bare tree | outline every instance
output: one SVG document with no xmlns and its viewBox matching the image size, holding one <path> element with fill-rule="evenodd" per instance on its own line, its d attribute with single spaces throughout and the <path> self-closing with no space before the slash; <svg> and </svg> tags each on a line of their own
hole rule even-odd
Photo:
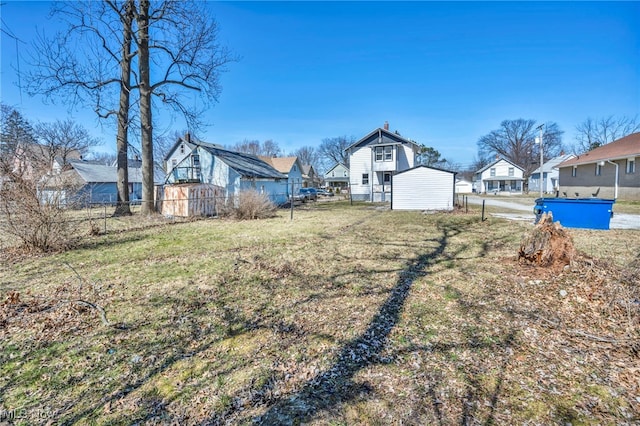
<svg viewBox="0 0 640 426">
<path fill-rule="evenodd" d="M 640 122 L 637 116 L 633 117 L 619 117 L 609 116 L 609 117 L 597 119 L 588 118 L 583 122 L 576 126 L 576 138 L 577 144 L 573 149 L 580 154 L 592 150 L 600 146 L 604 145 L 633 133 L 640 131 Z"/>
<path fill-rule="evenodd" d="M 182 114 L 191 129 L 198 129 L 202 123 L 200 114 L 209 103 L 217 101 L 221 90 L 219 79 L 221 73 L 226 70 L 225 66 L 236 59 L 227 48 L 219 44 L 217 23 L 211 14 L 205 2 L 191 1 L 164 1 L 151 4 L 150 0 L 140 0 L 137 8 L 134 12 L 137 29 L 134 33 L 134 39 L 138 47 L 138 88 L 140 96 L 140 112 L 142 167 L 142 214 L 149 214 L 153 212 L 154 171 L 153 148 L 152 102 L 154 96 L 167 106 Z M 194 104 L 184 97 L 187 91 L 201 94 L 203 110 L 188 106 Z M 155 66 L 153 75 L 158 78 L 152 81 L 151 65 Z"/>
<path fill-rule="evenodd" d="M 534 120 L 517 119 L 515 120 L 504 120 L 499 128 L 480 138 L 477 143 L 481 159 L 496 156 L 501 156 L 522 168 L 524 172 L 525 183 L 531 174 L 539 165 L 539 153 L 540 145 L 535 143 L 535 139 L 539 134 L 539 127 L 543 128 L 543 151 L 544 161 L 557 156 L 562 149 L 562 132 L 556 123 L 551 122 L 540 125 Z"/>
<path fill-rule="evenodd" d="M 30 76 L 30 93 L 41 94 L 54 101 L 62 95 L 74 105 L 80 102 L 91 103 L 99 117 L 115 116 L 118 120 L 118 167 L 124 171 L 122 164 L 126 159 L 126 145 L 122 144 L 131 124 L 130 118 L 133 105 L 139 105 L 141 148 L 143 159 L 143 214 L 153 211 L 153 120 L 152 109 L 161 105 L 170 107 L 182 115 L 192 130 L 202 125 L 200 113 L 217 100 L 221 91 L 219 77 L 229 62 L 236 60 L 218 41 L 218 30 L 207 3 L 195 1 L 164 1 L 152 3 L 148 0 L 112 0 L 104 2 L 64 2 L 55 12 L 66 19 L 69 27 L 52 39 L 41 38 L 33 56 L 34 71 Z M 200 109 L 194 107 L 193 98 L 184 96 L 186 92 L 200 93 Z M 130 68 L 137 57 L 137 74 Z M 137 102 L 128 98 L 134 92 L 138 94 Z M 129 84 L 128 78 L 134 78 L 133 84 Z"/>
<path fill-rule="evenodd" d="M 320 156 L 319 152 L 315 147 L 309 146 L 304 146 L 299 148 L 289 155 L 296 156 L 302 164 L 307 165 L 311 165 L 318 174 L 320 172 L 319 168 L 321 167 Z"/>
<path fill-rule="evenodd" d="M 349 156 L 344 149 L 346 149 L 358 140 L 353 136 L 349 137 L 345 136 L 340 136 L 336 137 L 323 139 L 318 151 L 321 158 L 326 168 L 330 167 L 337 163 L 343 164 L 349 168 Z"/>
<path fill-rule="evenodd" d="M 156 163 L 163 163 L 164 159 L 167 155 L 176 142 L 189 132 L 185 129 L 182 130 L 175 130 L 161 134 L 155 134 L 154 137 L 153 149 L 154 151 L 154 158 L 156 161 Z M 194 135 L 190 135 L 191 141 L 195 141 L 198 139 Z"/>
<path fill-rule="evenodd" d="M 103 152 L 97 153 L 93 152 L 88 155 L 88 158 L 92 160 L 100 163 L 106 165 L 110 165 L 117 164 L 117 155 L 113 153 Z"/>
<path fill-rule="evenodd" d="M 63 121 L 59 120 L 50 123 L 40 122 L 35 125 L 35 132 L 40 144 L 43 146 L 48 157 L 47 159 L 50 163 L 58 156 L 62 161 L 62 166 L 68 164 L 68 158 L 75 156 L 86 155 L 91 147 L 99 146 L 103 141 L 90 135 L 88 131 L 82 126 L 69 119 Z"/>
<path fill-rule="evenodd" d="M 270 157 L 275 157 L 282 156 L 282 151 L 278 143 L 270 139 L 268 140 L 263 141 L 262 145 L 262 149 L 263 155 Z"/>
<path fill-rule="evenodd" d="M 117 136 L 116 140 L 118 164 L 117 179 L 118 196 L 115 214 L 123 215 L 130 214 L 129 204 L 127 152 L 131 93 L 135 88 L 130 86 L 131 74 L 131 63 L 136 52 L 131 50 L 132 44 L 133 0 L 108 0 L 103 2 L 85 1 L 55 3 L 51 15 L 60 18 L 67 26 L 49 38 L 43 33 L 34 44 L 31 59 L 32 68 L 27 77 L 27 90 L 30 95 L 40 94 L 53 103 L 63 101 L 70 109 L 80 105 L 90 105 L 100 119 L 116 118 Z"/>
<path fill-rule="evenodd" d="M 277 142 L 271 140 L 267 140 L 261 143 L 259 140 L 250 140 L 246 139 L 241 142 L 238 142 L 231 147 L 232 150 L 258 156 L 275 157 L 282 156 L 282 151 Z"/>
</svg>

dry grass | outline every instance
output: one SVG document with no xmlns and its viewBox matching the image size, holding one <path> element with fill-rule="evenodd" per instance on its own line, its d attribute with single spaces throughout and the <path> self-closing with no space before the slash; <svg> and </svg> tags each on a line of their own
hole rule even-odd
<svg viewBox="0 0 640 426">
<path fill-rule="evenodd" d="M 274 218 L 248 222 L 209 220 L 95 237 L 75 251 L 0 265 L 0 312 L 0 409 L 24 409 L 24 424 L 43 423 L 46 415 L 61 423 L 298 424 L 524 424 L 576 423 L 629 424 L 639 421 L 638 319 L 639 235 L 638 231 L 571 231 L 577 250 L 600 237 L 610 247 L 625 247 L 626 264 L 585 258 L 556 275 L 515 262 L 521 238 L 530 225 L 493 219 L 481 223 L 477 214 L 426 214 L 380 210 L 365 204 L 319 203 L 296 212 L 292 223 L 286 211 Z M 72 303 L 82 299 L 104 308 L 110 325 L 104 327 L 95 309 Z"/>
</svg>

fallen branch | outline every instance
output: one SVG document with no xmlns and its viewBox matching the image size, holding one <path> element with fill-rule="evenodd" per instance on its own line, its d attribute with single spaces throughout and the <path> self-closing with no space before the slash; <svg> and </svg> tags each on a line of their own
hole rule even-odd
<svg viewBox="0 0 640 426">
<path fill-rule="evenodd" d="M 84 306 L 89 307 L 97 311 L 103 324 L 103 325 L 108 326 L 107 327 L 111 325 L 107 319 L 105 310 L 100 306 L 83 300 L 71 300 L 70 303 L 76 303 Z"/>
<path fill-rule="evenodd" d="M 591 340 L 599 342 L 615 344 L 621 345 L 622 344 L 633 343 L 639 340 L 632 338 L 622 339 L 618 339 L 610 337 L 604 337 L 584 332 L 584 331 L 573 329 L 562 328 L 559 322 L 552 321 L 546 318 L 539 315 L 535 315 L 536 318 L 552 326 L 559 331 L 572 336 L 577 337 L 582 337 Z"/>
</svg>

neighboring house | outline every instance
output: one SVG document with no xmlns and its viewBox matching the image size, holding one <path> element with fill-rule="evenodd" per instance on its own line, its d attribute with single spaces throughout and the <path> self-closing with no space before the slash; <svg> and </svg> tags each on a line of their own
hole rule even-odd
<svg viewBox="0 0 640 426">
<path fill-rule="evenodd" d="M 303 185 L 303 168 L 297 156 L 287 157 L 273 157 L 259 156 L 260 159 L 271 166 L 280 173 L 286 176 L 287 180 L 287 187 L 284 193 L 288 196 L 291 194 L 296 194 Z"/>
<path fill-rule="evenodd" d="M 164 168 L 167 175 L 171 173 L 171 170 L 177 166 L 177 164 L 181 162 L 190 155 L 197 145 L 210 146 L 218 148 L 223 148 L 219 145 L 195 141 L 192 141 L 190 133 L 186 133 L 184 137 L 179 138 L 169 151 L 167 153 L 164 159 Z"/>
<path fill-rule="evenodd" d="M 640 133 L 635 133 L 627 136 L 565 161 L 557 166 L 559 170 L 559 191 L 563 196 L 584 198 L 591 197 L 631 200 L 640 200 L 640 170 L 637 165 L 640 158 Z"/>
<path fill-rule="evenodd" d="M 477 171 L 475 177 L 476 191 L 480 193 L 494 193 L 501 192 L 519 193 L 523 192 L 524 170 L 513 163 L 503 158 L 499 158 L 492 163 Z"/>
<path fill-rule="evenodd" d="M 385 123 L 384 128 L 379 128 L 374 130 L 344 150 L 349 154 L 350 189 L 353 200 L 370 201 L 374 202 L 391 201 L 391 186 L 392 176 L 399 172 L 413 168 L 416 163 L 416 158 L 419 148 L 418 144 L 388 130 L 388 123 Z"/>
<path fill-rule="evenodd" d="M 58 200 L 63 203 L 84 206 L 88 204 L 115 204 L 117 200 L 117 167 L 103 164 L 98 162 L 78 160 L 68 160 L 69 169 L 49 178 L 43 191 L 43 199 Z M 130 200 L 135 201 L 140 200 L 142 196 L 142 174 L 141 167 L 128 167 L 128 173 Z M 161 186 L 166 178 L 163 170 L 157 167 L 154 171 L 154 183 Z M 134 160 L 130 161 L 135 164 Z"/>
<path fill-rule="evenodd" d="M 349 184 L 349 169 L 345 165 L 341 163 L 337 163 L 330 169 L 325 173 L 324 178 L 326 184 L 330 189 L 335 190 L 339 189 L 343 191 L 348 188 Z"/>
<path fill-rule="evenodd" d="M 308 187 L 319 188 L 322 183 L 322 177 L 318 175 L 312 165 L 308 164 L 302 164 L 301 169 L 302 167 L 302 175 L 303 187 Z"/>
<path fill-rule="evenodd" d="M 472 193 L 473 191 L 473 183 L 465 179 L 456 179 L 455 188 L 455 193 L 458 194 L 465 194 Z"/>
<path fill-rule="evenodd" d="M 543 193 L 556 193 L 559 188 L 558 182 L 559 172 L 557 165 L 576 156 L 572 154 L 561 154 L 561 155 L 551 159 L 543 164 L 543 185 L 542 187 Z M 540 192 L 540 166 L 538 168 L 534 170 L 529 178 L 528 185 L 528 190 L 532 192 Z"/>
<path fill-rule="evenodd" d="M 396 173 L 393 177 L 392 183 L 391 210 L 452 210 L 454 206 L 455 178 L 456 173 L 423 165 L 420 165 L 413 168 Z"/>
<path fill-rule="evenodd" d="M 20 174 L 22 177 L 27 179 L 38 178 L 44 175 L 53 175 L 58 174 L 63 171 L 68 164 L 70 160 L 78 160 L 83 158 L 78 150 L 53 149 L 52 147 L 44 145 L 32 143 L 21 143 L 16 148 L 13 159 L 13 172 Z"/>
<path fill-rule="evenodd" d="M 282 204 L 288 200 L 287 176 L 279 172 L 273 167 L 256 156 L 228 150 L 209 144 L 196 143 L 190 155 L 184 158 L 175 166 L 167 177 L 166 182 L 171 184 L 186 183 L 200 184 L 200 183 L 212 185 L 220 190 L 226 200 L 236 196 L 243 190 L 253 189 L 268 196 L 275 204 Z"/>
</svg>

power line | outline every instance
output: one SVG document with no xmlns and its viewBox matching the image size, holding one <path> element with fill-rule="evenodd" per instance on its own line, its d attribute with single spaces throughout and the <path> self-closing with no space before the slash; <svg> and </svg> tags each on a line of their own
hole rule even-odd
<svg viewBox="0 0 640 426">
<path fill-rule="evenodd" d="M 23 100 L 22 87 L 21 83 L 20 62 L 20 56 L 19 43 L 27 44 L 19 38 L 15 34 L 9 27 L 4 20 L 5 19 L 0 18 L 1 25 L 0 27 L 0 31 L 9 37 L 14 39 L 16 47 L 16 68 L 18 83 L 17 85 L 19 89 L 20 99 L 20 103 L 22 106 Z"/>
</svg>

